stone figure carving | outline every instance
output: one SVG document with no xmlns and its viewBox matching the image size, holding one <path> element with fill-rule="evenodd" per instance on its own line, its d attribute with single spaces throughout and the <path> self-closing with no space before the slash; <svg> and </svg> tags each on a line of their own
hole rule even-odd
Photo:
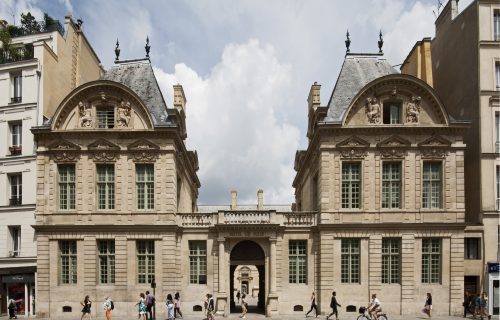
<svg viewBox="0 0 500 320">
<path fill-rule="evenodd" d="M 80 127 L 91 127 L 92 125 L 92 107 L 80 101 L 78 105 L 79 109 L 80 119 Z"/>
<path fill-rule="evenodd" d="M 376 98 L 367 98 L 366 101 L 365 111 L 368 119 L 369 123 L 375 124 L 380 122 L 381 109 L 379 104 Z"/>
<path fill-rule="evenodd" d="M 418 123 L 419 119 L 419 115 L 421 108 L 420 104 L 421 98 L 420 96 L 412 96 L 410 100 L 407 104 L 406 113 L 406 119 L 408 123 Z"/>
<path fill-rule="evenodd" d="M 122 101 L 119 106 L 117 110 L 117 126 L 120 127 L 129 127 L 129 125 L 131 114 L 131 109 L 130 102 L 126 101 Z"/>
</svg>

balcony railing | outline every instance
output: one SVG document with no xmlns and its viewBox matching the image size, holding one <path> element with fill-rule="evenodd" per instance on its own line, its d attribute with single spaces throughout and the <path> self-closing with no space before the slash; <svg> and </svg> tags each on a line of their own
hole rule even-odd
<svg viewBox="0 0 500 320">
<path fill-rule="evenodd" d="M 22 204 L 22 197 L 14 197 L 9 199 L 9 205 L 12 206 L 18 206 Z"/>
<path fill-rule="evenodd" d="M 224 222 L 227 224 L 270 224 L 270 212 L 224 212 Z"/>
<path fill-rule="evenodd" d="M 180 213 L 178 216 L 178 220 L 179 224 L 185 227 L 211 227 L 217 224 L 226 225 L 250 225 L 275 224 L 290 227 L 297 227 L 314 226 L 316 223 L 316 219 L 317 213 L 313 212 L 286 212 L 264 211 L 259 211 L 222 211 L 211 213 Z"/>
<path fill-rule="evenodd" d="M 34 58 L 34 54 L 33 47 L 29 45 L 25 45 L 25 46 L 6 49 L 0 49 L 0 64 L 10 63 L 15 62 L 33 59 Z"/>
<path fill-rule="evenodd" d="M 43 20 L 34 22 L 33 24 L 30 24 L 29 28 L 16 26 L 12 26 L 7 30 L 12 38 L 17 37 L 28 35 L 57 31 L 62 35 L 64 35 L 64 28 L 62 24 L 57 20 L 51 20 L 45 21 Z"/>
<path fill-rule="evenodd" d="M 18 145 L 14 146 L 10 146 L 9 149 L 10 155 L 20 155 L 22 151 L 22 147 L 21 145 Z"/>
<path fill-rule="evenodd" d="M 21 103 L 22 101 L 22 97 L 20 96 L 18 97 L 12 97 L 11 99 L 11 103 Z"/>
</svg>

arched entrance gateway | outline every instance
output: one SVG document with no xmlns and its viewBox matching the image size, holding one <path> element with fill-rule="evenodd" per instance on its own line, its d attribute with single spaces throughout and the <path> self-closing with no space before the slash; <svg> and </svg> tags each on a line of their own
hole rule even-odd
<svg viewBox="0 0 500 320">
<path fill-rule="evenodd" d="M 230 255 L 230 272 L 229 276 L 230 280 L 230 312 L 241 312 L 241 307 L 238 302 L 237 293 L 239 291 L 241 295 L 246 294 L 246 300 L 249 306 L 248 313 L 264 313 L 265 309 L 265 297 L 266 289 L 265 285 L 266 281 L 265 270 L 265 255 L 261 246 L 255 242 L 250 240 L 243 240 L 238 242 L 232 249 Z"/>
</svg>

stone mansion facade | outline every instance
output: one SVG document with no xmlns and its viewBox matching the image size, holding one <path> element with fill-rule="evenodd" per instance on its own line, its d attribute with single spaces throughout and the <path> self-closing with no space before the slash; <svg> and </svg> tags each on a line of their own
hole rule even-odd
<svg viewBox="0 0 500 320">
<path fill-rule="evenodd" d="M 258 308 L 268 316 L 306 313 L 311 292 L 316 292 L 319 311 L 327 315 L 332 290 L 336 291 L 344 312 L 368 303 L 371 293 L 378 293 L 388 314 L 418 314 L 428 291 L 433 294 L 436 314 L 459 314 L 462 308 L 464 269 L 464 135 L 469 123 L 453 121 L 432 88 L 417 78 L 397 73 L 380 54 L 347 54 L 329 102 L 323 107 L 320 103 L 320 85 L 313 84 L 309 95 L 308 148 L 296 152 L 294 185 L 297 202 L 287 208 L 264 206 L 260 191 L 256 207 L 237 207 L 235 192 L 231 206 L 201 210 L 196 203 L 200 184 L 197 176 L 198 162 L 197 153 L 186 149 L 185 96 L 182 86 L 175 86 L 173 107 L 166 106 L 148 60 L 119 61 L 101 79 L 78 86 L 62 101 L 50 122 L 33 129 L 38 148 L 37 167 L 36 233 L 38 254 L 37 277 L 37 317 L 74 317 L 81 312 L 80 301 L 88 294 L 94 302 L 97 315 L 102 316 L 100 302 L 110 295 L 115 303 L 114 318 L 135 315 L 139 294 L 154 287 L 161 314 L 165 312 L 163 303 L 167 293 L 181 292 L 184 315 L 201 315 L 204 295 L 211 291 L 216 299 L 217 313 L 226 315 L 234 311 L 236 282 L 253 279 Z M 241 274 L 242 266 L 252 266 L 251 279 Z"/>
</svg>

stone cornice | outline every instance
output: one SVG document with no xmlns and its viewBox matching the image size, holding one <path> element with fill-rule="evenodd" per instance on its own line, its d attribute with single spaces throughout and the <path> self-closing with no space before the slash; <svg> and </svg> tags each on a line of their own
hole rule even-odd
<svg viewBox="0 0 500 320">
<path fill-rule="evenodd" d="M 50 234 L 54 232 L 62 232 L 79 233 L 83 232 L 88 233 L 98 233 L 104 232 L 123 233 L 130 232 L 134 233 L 141 232 L 177 232 L 180 227 L 177 224 L 173 225 L 172 224 L 168 225 L 165 224 L 161 225 L 158 224 L 152 225 L 126 224 L 120 225 L 101 224 L 97 225 L 32 225 L 32 228 L 39 234 Z"/>
<path fill-rule="evenodd" d="M 340 230 L 370 231 L 377 230 L 396 230 L 401 232 L 419 230 L 422 232 L 435 231 L 465 230 L 466 224 L 464 223 L 350 223 L 332 224 L 320 223 L 317 227 L 320 231 L 333 230 L 337 231 Z"/>
</svg>

